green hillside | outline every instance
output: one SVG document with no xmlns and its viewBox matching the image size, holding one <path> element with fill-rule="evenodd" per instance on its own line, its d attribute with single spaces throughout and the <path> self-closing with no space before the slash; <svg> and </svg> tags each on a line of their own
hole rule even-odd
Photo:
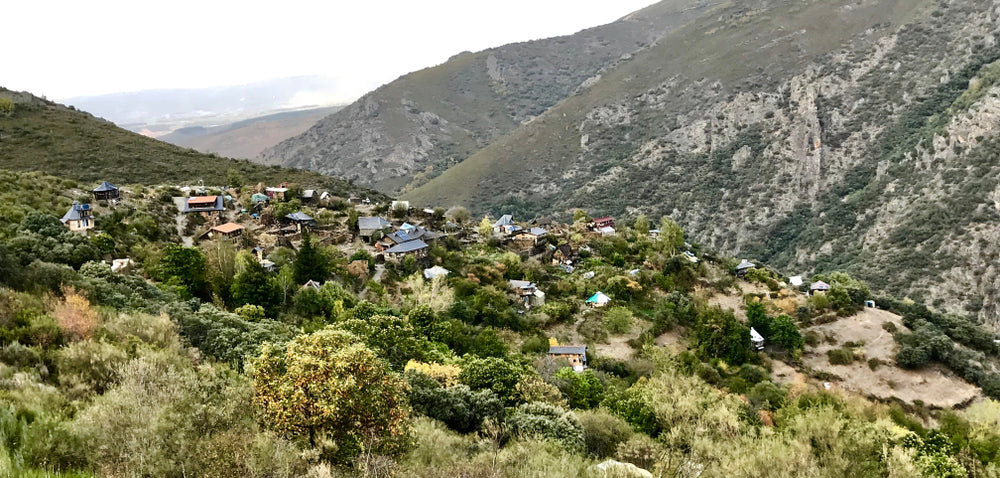
<svg viewBox="0 0 1000 478">
<path fill-rule="evenodd" d="M 973 313 L 993 325 L 1000 323 L 995 271 L 981 265 L 1000 255 L 994 239 L 998 218 L 996 153 L 1000 150 L 996 34 L 1000 26 L 986 4 L 969 0 L 947 4 L 884 0 L 869 2 L 763 2 L 728 6 L 687 25 L 603 76 L 602 80 L 496 141 L 422 187 L 403 195 L 417 204 L 466 205 L 478 212 L 568 216 L 575 208 L 622 217 L 669 215 L 683 225 L 694 239 L 733 254 L 766 260 L 793 273 L 845 269 L 864 278 L 879 290 L 917 299 L 956 313 Z"/>
<path fill-rule="evenodd" d="M 473 53 L 467 52 L 456 55 L 444 63 L 408 74 L 370 93 L 344 109 L 324 119 L 303 134 L 285 141 L 263 154 L 263 162 L 311 169 L 351 179 L 387 192 L 412 189 L 524 123 L 530 121 L 574 92 L 589 79 L 597 77 L 630 55 L 654 44 L 664 35 L 720 4 L 718 0 L 667 0 L 643 9 L 615 22 L 566 36 L 512 44 Z"/>
<path fill-rule="evenodd" d="M 107 180 L 117 183 L 162 183 L 191 184 L 202 180 L 207 185 L 226 185 L 228 172 L 235 170 L 245 183 L 264 182 L 268 184 L 287 182 L 327 189 L 333 194 L 346 195 L 356 192 L 383 197 L 339 179 L 312 172 L 273 166 L 262 166 L 247 161 L 224 158 L 178 147 L 125 130 L 89 114 L 24 93 L 0 88 L 0 99 L 6 98 L 14 102 L 11 114 L 0 114 L 0 169 L 38 171 L 89 182 Z"/>
</svg>

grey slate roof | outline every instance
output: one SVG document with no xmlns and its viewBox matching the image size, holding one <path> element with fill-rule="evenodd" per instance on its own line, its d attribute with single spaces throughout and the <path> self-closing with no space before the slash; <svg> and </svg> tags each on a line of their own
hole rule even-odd
<svg viewBox="0 0 1000 478">
<path fill-rule="evenodd" d="M 498 227 L 505 226 L 513 224 L 513 220 L 512 215 L 504 215 L 493 224 L 493 227 Z"/>
<path fill-rule="evenodd" d="M 313 221 L 313 218 L 300 211 L 293 213 L 284 216 L 292 221 L 301 222 L 309 222 Z"/>
<path fill-rule="evenodd" d="M 576 354 L 585 355 L 587 346 L 550 346 L 548 354 Z"/>
<path fill-rule="evenodd" d="M 109 182 L 105 181 L 96 188 L 91 191 L 94 192 L 98 192 L 113 191 L 119 189 Z"/>
<path fill-rule="evenodd" d="M 417 239 L 396 245 L 386 250 L 385 253 L 392 254 L 398 254 L 412 252 L 429 247 L 424 241 Z"/>
<path fill-rule="evenodd" d="M 89 212 L 90 208 L 90 204 L 82 204 L 74 203 L 64 216 L 60 220 L 64 224 L 70 221 L 78 221 L 90 216 Z"/>
<path fill-rule="evenodd" d="M 380 230 L 391 226 L 390 222 L 380 217 L 360 217 L 358 220 L 358 226 L 360 230 L 372 230 L 370 231 Z"/>
<path fill-rule="evenodd" d="M 532 227 L 529 231 L 529 233 L 534 235 L 537 236 L 543 236 L 547 234 L 547 230 L 543 228 L 537 227 Z"/>
<path fill-rule="evenodd" d="M 745 259 L 743 259 L 739 265 L 737 265 L 736 269 L 739 270 L 752 268 L 756 267 L 754 263 L 750 262 Z"/>
</svg>

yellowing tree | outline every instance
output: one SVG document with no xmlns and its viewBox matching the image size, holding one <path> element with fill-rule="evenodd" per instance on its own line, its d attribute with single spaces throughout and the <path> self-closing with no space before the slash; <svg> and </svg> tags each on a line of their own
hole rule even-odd
<svg viewBox="0 0 1000 478">
<path fill-rule="evenodd" d="M 323 459 L 335 463 L 347 463 L 361 452 L 394 455 L 405 452 L 412 443 L 406 382 L 391 372 L 385 364 L 353 334 L 339 330 L 328 328 L 317 332 L 298 336 L 284 348 L 267 344 L 253 366 L 254 402 L 259 408 L 265 425 L 290 438 L 307 439 L 311 447 L 318 448 Z"/>
<path fill-rule="evenodd" d="M 477 227 L 477 232 L 481 237 L 485 238 L 490 236 L 493 230 L 493 226 L 488 217 L 484 215 L 484 217 L 480 223 Z"/>
</svg>

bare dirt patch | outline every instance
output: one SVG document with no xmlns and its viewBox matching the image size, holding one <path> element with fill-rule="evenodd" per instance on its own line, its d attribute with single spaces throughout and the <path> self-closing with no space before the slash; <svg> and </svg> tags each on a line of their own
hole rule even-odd
<svg viewBox="0 0 1000 478">
<path fill-rule="evenodd" d="M 832 338 L 835 343 L 824 341 L 816 347 L 807 347 L 803 359 L 804 364 L 813 369 L 834 374 L 841 378 L 833 384 L 838 388 L 882 399 L 897 398 L 908 403 L 919 400 L 930 406 L 949 408 L 971 401 L 980 394 L 980 390 L 940 366 L 933 366 L 914 371 L 902 369 L 894 365 L 894 357 L 897 347 L 892 335 L 882 327 L 883 322 L 892 322 L 899 330 L 906 330 L 900 317 L 889 312 L 875 309 L 866 309 L 856 315 L 807 329 Z M 843 346 L 846 342 L 864 343 L 857 348 L 864 351 L 864 359 L 848 365 L 830 365 L 826 351 Z M 876 359 L 883 363 L 872 370 L 867 362 L 871 359 Z"/>
</svg>

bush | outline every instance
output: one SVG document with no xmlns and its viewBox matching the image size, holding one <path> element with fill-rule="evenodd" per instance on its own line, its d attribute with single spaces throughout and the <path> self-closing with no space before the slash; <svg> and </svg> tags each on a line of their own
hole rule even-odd
<svg viewBox="0 0 1000 478">
<path fill-rule="evenodd" d="M 852 349 L 848 348 L 838 348 L 829 350 L 827 353 L 830 364 L 835 365 L 848 365 L 854 362 L 855 357 Z"/>
<path fill-rule="evenodd" d="M 747 397 L 753 406 L 759 409 L 776 410 L 784 406 L 787 400 L 787 395 L 784 389 L 770 382 L 762 382 L 757 384 L 747 393 Z"/>
<path fill-rule="evenodd" d="M 632 312 L 624 307 L 613 307 L 607 311 L 602 321 L 605 328 L 612 334 L 625 334 L 630 332 L 632 328 L 634 319 Z"/>
<path fill-rule="evenodd" d="M 450 428 L 461 433 L 468 433 L 479 429 L 485 420 L 501 421 L 504 411 L 504 404 L 491 390 L 472 391 L 467 385 L 457 385 L 446 388 L 433 379 L 416 370 L 406 370 L 404 377 L 410 386 L 409 399 L 414 411 L 443 422 Z"/>
<path fill-rule="evenodd" d="M 579 412 L 578 417 L 583 428 L 584 450 L 590 455 L 597 458 L 603 458 L 613 456 L 620 444 L 625 442 L 634 434 L 628 423 L 605 410 L 599 409 L 598 410 Z"/>
<path fill-rule="evenodd" d="M 532 436 L 557 441 L 567 449 L 573 451 L 582 450 L 584 446 L 583 426 L 574 413 L 555 406 L 540 402 L 521 404 L 511 413 L 508 421 L 514 434 L 525 436 Z"/>
<path fill-rule="evenodd" d="M 603 398 L 604 386 L 594 373 L 590 370 L 578 373 L 567 367 L 563 367 L 553 375 L 553 382 L 567 399 L 570 406 L 574 408 L 588 409 L 597 406 Z"/>
<path fill-rule="evenodd" d="M 524 375 L 524 369 L 520 366 L 507 361 L 501 358 L 491 357 L 487 358 L 469 357 L 462 363 L 462 370 L 459 376 L 460 382 L 475 390 L 480 390 L 484 389 L 491 390 L 506 404 L 511 405 L 516 404 L 518 400 L 517 386 Z"/>
</svg>

